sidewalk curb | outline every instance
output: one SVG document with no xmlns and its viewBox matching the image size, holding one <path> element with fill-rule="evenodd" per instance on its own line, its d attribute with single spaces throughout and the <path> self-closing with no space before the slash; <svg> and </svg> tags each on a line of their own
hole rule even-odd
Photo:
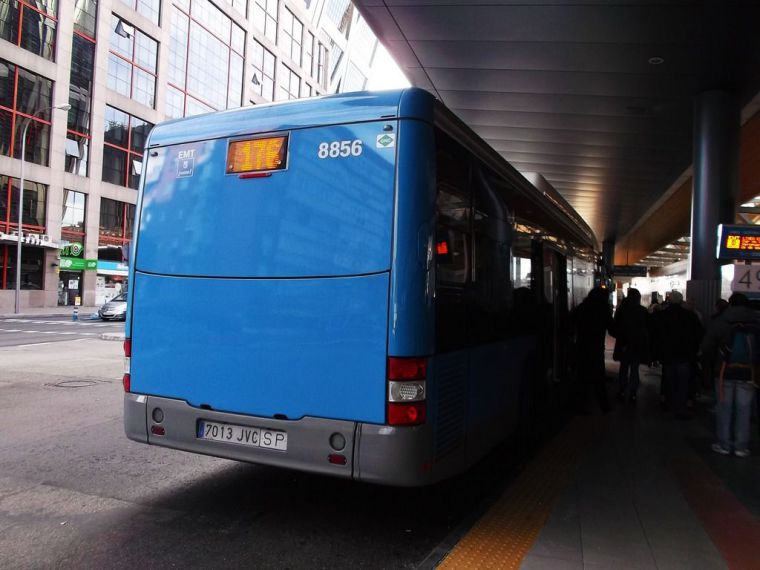
<svg viewBox="0 0 760 570">
<path fill-rule="evenodd" d="M 125 341 L 125 333 L 104 333 L 100 335 L 101 340 L 112 341 Z"/>
<path fill-rule="evenodd" d="M 65 316 L 66 317 L 71 317 L 73 313 L 73 309 L 68 311 L 64 311 L 44 313 L 6 313 L 0 314 L 0 318 L 6 319 L 15 318 L 48 318 Z M 98 307 L 89 307 L 84 310 L 80 309 L 78 314 L 79 318 L 78 320 L 90 320 L 89 315 L 97 313 Z"/>
</svg>

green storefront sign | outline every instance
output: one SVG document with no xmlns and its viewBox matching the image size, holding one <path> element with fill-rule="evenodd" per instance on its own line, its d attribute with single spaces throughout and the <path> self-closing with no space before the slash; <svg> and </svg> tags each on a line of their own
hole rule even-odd
<svg viewBox="0 0 760 570">
<path fill-rule="evenodd" d="M 88 270 L 97 271 L 97 259 L 85 259 L 79 258 L 61 257 L 60 259 L 59 266 L 60 270 L 75 271 Z"/>
<path fill-rule="evenodd" d="M 74 242 L 72 243 L 67 243 L 61 247 L 59 251 L 61 258 L 78 258 L 80 259 L 84 257 L 84 248 L 82 243 L 78 242 Z"/>
</svg>

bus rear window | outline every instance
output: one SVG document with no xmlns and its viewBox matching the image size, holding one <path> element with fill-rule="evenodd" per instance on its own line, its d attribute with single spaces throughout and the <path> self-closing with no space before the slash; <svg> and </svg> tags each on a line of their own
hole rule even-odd
<svg viewBox="0 0 760 570">
<path fill-rule="evenodd" d="M 135 269 L 165 275 L 223 277 L 313 277 L 369 274 L 389 270 L 393 220 L 395 168 L 395 149 L 376 148 L 375 142 L 385 123 L 365 123 L 304 129 L 290 132 L 199 141 L 152 149 L 146 167 Z M 362 154 L 320 159 L 319 148 L 326 142 L 347 139 L 362 142 Z"/>
</svg>

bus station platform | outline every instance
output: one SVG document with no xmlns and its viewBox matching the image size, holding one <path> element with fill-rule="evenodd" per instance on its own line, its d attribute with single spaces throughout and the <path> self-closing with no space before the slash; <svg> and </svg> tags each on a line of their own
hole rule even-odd
<svg viewBox="0 0 760 570">
<path fill-rule="evenodd" d="M 575 417 L 547 444 L 543 446 L 490 508 L 434 566 L 443 569 L 512 569 L 535 570 L 616 569 L 760 569 L 760 451 L 757 440 L 757 424 L 753 422 L 751 447 L 757 455 L 746 458 L 718 455 L 710 449 L 715 440 L 713 402 L 708 393 L 698 397 L 691 420 L 676 420 L 672 413 L 662 410 L 659 399 L 660 369 L 642 366 L 638 401 L 633 407 L 618 401 L 609 414 L 595 413 Z M 612 395 L 617 379 L 617 364 L 607 360 L 608 387 Z"/>
</svg>

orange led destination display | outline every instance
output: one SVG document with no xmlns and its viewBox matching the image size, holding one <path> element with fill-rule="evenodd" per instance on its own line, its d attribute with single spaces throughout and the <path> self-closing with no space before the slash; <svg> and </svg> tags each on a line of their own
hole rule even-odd
<svg viewBox="0 0 760 570">
<path fill-rule="evenodd" d="M 760 236 L 752 235 L 728 235 L 726 238 L 726 249 L 747 250 L 756 250 L 760 251 Z"/>
<path fill-rule="evenodd" d="M 737 224 L 728 225 L 728 224 L 718 226 L 718 247 L 717 256 L 719 259 L 734 260 L 760 260 L 760 226 L 748 224 L 743 225 Z"/>
<path fill-rule="evenodd" d="M 227 174 L 281 170 L 286 168 L 287 144 L 287 136 L 274 137 L 232 141 L 229 145 L 227 160 Z"/>
</svg>

